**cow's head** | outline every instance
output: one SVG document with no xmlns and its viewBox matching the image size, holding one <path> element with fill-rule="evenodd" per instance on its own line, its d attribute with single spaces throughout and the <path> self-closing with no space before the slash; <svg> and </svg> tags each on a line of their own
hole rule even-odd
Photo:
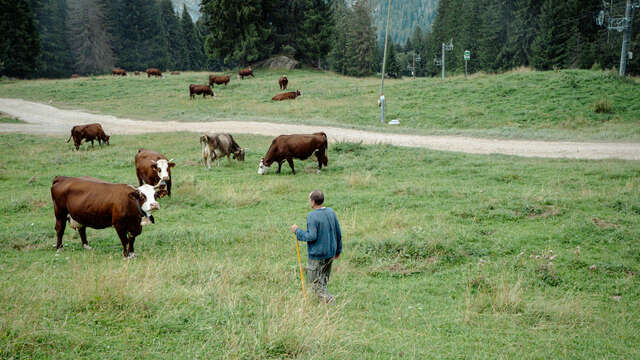
<svg viewBox="0 0 640 360">
<path fill-rule="evenodd" d="M 243 149 L 241 148 L 233 153 L 233 158 L 238 160 L 239 161 L 244 161 L 245 157 L 245 150 L 247 149 Z"/>
<path fill-rule="evenodd" d="M 268 171 L 269 167 L 270 166 L 266 166 L 264 162 L 264 158 L 261 158 L 258 169 L 258 173 L 259 175 L 263 175 Z"/>
<path fill-rule="evenodd" d="M 167 161 L 166 159 L 161 159 L 157 161 L 158 162 L 152 160 L 152 166 L 151 164 L 152 169 L 156 171 L 158 174 L 159 179 L 160 177 L 160 181 L 166 181 L 170 180 L 170 173 L 169 169 L 175 166 L 175 164 L 172 159 Z"/>
<path fill-rule="evenodd" d="M 302 91 L 298 90 L 296 90 L 296 95 L 297 97 L 302 96 Z"/>
<path fill-rule="evenodd" d="M 110 136 L 109 135 L 105 135 L 103 139 L 103 140 L 107 145 L 111 145 L 109 143 Z"/>
<path fill-rule="evenodd" d="M 133 200 L 137 201 L 140 205 L 141 210 L 147 214 L 154 211 L 159 209 L 159 204 L 155 198 L 156 191 L 158 186 L 155 187 L 147 184 L 145 184 L 134 189 L 137 189 L 129 195 Z"/>
</svg>

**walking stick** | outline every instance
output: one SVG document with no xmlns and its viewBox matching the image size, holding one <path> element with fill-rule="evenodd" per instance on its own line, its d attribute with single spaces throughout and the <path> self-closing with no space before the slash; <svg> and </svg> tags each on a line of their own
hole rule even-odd
<svg viewBox="0 0 640 360">
<path fill-rule="evenodd" d="M 294 238 L 296 245 L 298 259 L 300 274 L 302 291 L 304 299 L 306 300 L 306 295 L 304 283 L 304 279 L 302 266 L 300 254 L 299 243 L 297 239 L 297 237 L 294 233 Z"/>
</svg>

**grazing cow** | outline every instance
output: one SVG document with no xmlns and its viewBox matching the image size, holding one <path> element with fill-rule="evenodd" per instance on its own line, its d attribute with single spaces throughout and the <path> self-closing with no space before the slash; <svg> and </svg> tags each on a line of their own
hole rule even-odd
<svg viewBox="0 0 640 360">
<path fill-rule="evenodd" d="M 286 160 L 291 168 L 294 175 L 295 173 L 293 158 L 304 160 L 313 155 L 317 158 L 319 170 L 328 165 L 328 159 L 326 155 L 326 150 L 328 145 L 326 133 L 322 132 L 317 133 L 297 135 L 282 135 L 275 138 L 266 154 L 260 161 L 258 171 L 259 176 L 265 174 L 273 162 L 278 163 L 278 168 L 277 173 L 280 173 L 282 164 Z"/>
<path fill-rule="evenodd" d="M 79 78 L 79 75 L 77 74 L 72 74 L 71 77 L 73 79 Z"/>
<path fill-rule="evenodd" d="M 150 76 L 162 77 L 162 73 L 159 69 L 153 68 L 149 68 L 145 71 L 147 74 L 149 79 Z"/>
<path fill-rule="evenodd" d="M 278 94 L 272 98 L 273 101 L 277 101 L 290 100 L 294 99 L 299 96 L 302 96 L 302 92 L 299 90 L 294 91 L 296 92 L 290 92 L 282 93 Z"/>
<path fill-rule="evenodd" d="M 161 183 L 166 184 L 167 195 L 171 196 L 171 170 L 175 165 L 173 159 L 169 160 L 163 155 L 155 151 L 143 149 L 139 149 L 139 150 L 135 157 L 135 162 L 136 174 L 139 181 L 139 185 L 148 184 L 155 186 Z"/>
<path fill-rule="evenodd" d="M 220 159 L 224 156 L 227 156 L 229 162 L 231 161 L 230 156 L 231 155 L 239 161 L 244 161 L 245 155 L 245 150 L 238 145 L 230 134 L 224 133 L 216 133 L 212 134 L 205 134 L 200 137 L 200 141 L 202 148 L 203 164 L 209 168 L 211 168 L 211 160 L 217 160 L 217 167 L 220 163 Z"/>
<path fill-rule="evenodd" d="M 125 70 L 120 68 L 114 68 L 112 71 L 112 76 L 127 76 L 127 74 Z"/>
<path fill-rule="evenodd" d="M 230 77 L 228 76 L 222 76 L 210 75 L 209 78 L 209 85 L 212 86 L 215 84 L 220 85 L 220 84 L 224 84 L 226 88 L 226 86 L 230 81 Z"/>
<path fill-rule="evenodd" d="M 192 99 L 196 96 L 194 95 L 198 95 L 202 94 L 204 99 L 205 98 L 207 94 L 208 95 L 215 97 L 215 95 L 210 86 L 205 85 L 201 85 L 191 84 L 189 87 L 190 96 Z"/>
<path fill-rule="evenodd" d="M 109 145 L 110 136 L 106 135 L 102 127 L 98 122 L 93 124 L 83 125 L 77 125 L 72 128 L 70 137 L 66 141 L 67 143 L 73 138 L 76 150 L 79 150 L 79 147 L 82 141 L 91 142 L 92 149 L 94 146 L 94 140 L 98 140 L 101 147 L 103 142 Z"/>
<path fill-rule="evenodd" d="M 140 74 L 140 71 L 135 71 L 134 75 L 137 76 L 141 75 Z"/>
<path fill-rule="evenodd" d="M 253 71 L 251 67 L 248 68 L 239 70 L 238 75 L 243 81 L 244 77 L 252 76 L 250 77 L 255 77 L 253 73 Z"/>
<path fill-rule="evenodd" d="M 286 90 L 288 85 L 288 80 L 286 76 L 287 75 L 283 75 L 279 80 L 278 82 L 281 90 Z"/>
<path fill-rule="evenodd" d="M 173 71 L 169 74 L 174 75 L 180 75 L 180 72 L 178 71 Z"/>
<path fill-rule="evenodd" d="M 78 178 L 58 176 L 53 179 L 51 191 L 56 221 L 55 227 L 57 238 L 57 250 L 62 248 L 62 237 L 68 220 L 71 227 L 77 229 L 81 237 L 82 245 L 85 249 L 90 249 L 86 236 L 86 227 L 97 229 L 102 229 L 113 226 L 121 241 L 123 248 L 123 257 L 135 258 L 134 245 L 135 238 L 142 232 L 142 218 L 151 218 L 151 212 L 159 209 L 159 204 L 155 199 L 157 187 L 149 185 L 143 185 L 137 188 L 126 184 L 113 184 L 89 177 Z"/>
</svg>

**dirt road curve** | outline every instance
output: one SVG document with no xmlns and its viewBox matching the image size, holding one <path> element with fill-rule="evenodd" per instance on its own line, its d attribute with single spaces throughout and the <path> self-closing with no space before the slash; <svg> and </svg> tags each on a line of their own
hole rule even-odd
<svg viewBox="0 0 640 360">
<path fill-rule="evenodd" d="M 113 116 L 92 114 L 73 110 L 63 110 L 44 104 L 15 99 L 0 98 L 0 111 L 27 122 L 29 124 L 10 124 L 0 123 L 0 133 L 16 132 L 20 133 L 68 135 L 72 125 L 100 122 L 108 134 L 132 134 L 185 131 L 194 132 L 226 132 L 276 136 L 281 134 L 306 133 L 324 131 L 331 141 L 363 142 L 369 144 L 390 144 L 400 146 L 429 148 L 436 150 L 483 154 L 503 154 L 527 157 L 593 159 L 606 159 L 610 158 L 632 160 L 640 160 L 640 143 L 609 143 L 559 142 L 487 139 L 455 136 L 421 136 L 398 134 L 388 134 L 358 130 L 319 126 L 239 121 L 220 121 L 204 123 L 174 122 L 156 122 L 117 118 Z"/>
</svg>

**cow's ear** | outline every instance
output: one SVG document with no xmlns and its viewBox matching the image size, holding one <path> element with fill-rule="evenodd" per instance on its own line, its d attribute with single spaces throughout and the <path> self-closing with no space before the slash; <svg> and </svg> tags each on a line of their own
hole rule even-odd
<svg viewBox="0 0 640 360">
<path fill-rule="evenodd" d="M 151 166 L 152 169 L 154 170 L 158 170 L 158 168 L 156 163 L 152 163 Z"/>
<path fill-rule="evenodd" d="M 176 165 L 175 162 L 169 162 L 168 164 L 169 168 L 171 168 L 175 166 Z"/>
<path fill-rule="evenodd" d="M 144 202 L 146 199 L 145 195 L 140 192 L 137 190 L 130 193 L 129 194 L 129 198 L 133 199 L 131 200 L 139 201 L 144 203 Z"/>
</svg>

